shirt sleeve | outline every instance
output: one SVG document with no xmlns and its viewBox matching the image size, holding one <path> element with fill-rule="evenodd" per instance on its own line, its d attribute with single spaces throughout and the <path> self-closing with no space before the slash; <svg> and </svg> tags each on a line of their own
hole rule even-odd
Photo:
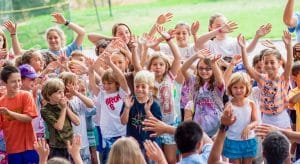
<svg viewBox="0 0 300 164">
<path fill-rule="evenodd" d="M 44 121 L 46 122 L 47 126 L 51 126 L 54 127 L 54 125 L 57 121 L 57 119 L 54 114 L 54 113 L 50 111 L 52 109 L 46 108 L 42 108 L 41 113 L 41 115 Z"/>
<path fill-rule="evenodd" d="M 24 94 L 22 96 L 23 112 L 22 114 L 25 114 L 33 118 L 37 117 L 38 114 L 37 111 L 36 105 L 34 100 L 32 96 L 29 92 L 24 92 Z"/>
<path fill-rule="evenodd" d="M 288 31 L 292 33 L 297 29 L 300 28 L 300 21 L 299 23 L 300 13 L 298 12 L 297 11 L 293 17 L 297 19 L 296 20 L 297 22 L 295 27 L 288 27 Z"/>
<path fill-rule="evenodd" d="M 212 150 L 212 146 L 214 145 L 211 144 L 207 144 L 203 145 L 202 149 L 202 153 L 200 154 L 201 158 L 201 161 L 206 161 L 207 163 L 211 150 Z"/>
<path fill-rule="evenodd" d="M 82 45 L 78 46 L 76 42 L 77 41 L 74 41 L 66 47 L 65 48 L 66 54 L 68 58 L 74 50 L 82 50 Z"/>
</svg>

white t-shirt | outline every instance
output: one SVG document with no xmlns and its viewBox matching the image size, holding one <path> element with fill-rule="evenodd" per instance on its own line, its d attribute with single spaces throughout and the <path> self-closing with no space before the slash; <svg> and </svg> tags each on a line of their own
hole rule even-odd
<svg viewBox="0 0 300 164">
<path fill-rule="evenodd" d="M 100 126 L 103 138 L 108 138 L 121 136 L 125 136 L 126 134 L 126 125 L 122 125 L 121 122 L 120 118 L 120 114 L 123 104 L 123 100 L 127 94 L 124 90 L 120 88 L 117 92 L 109 94 L 107 93 L 103 90 L 101 90 L 95 99 L 96 111 L 96 122 L 97 126 Z"/>
<path fill-rule="evenodd" d="M 182 60 L 186 60 L 190 57 L 195 54 L 194 45 L 192 44 L 190 45 L 189 45 L 186 47 L 178 47 L 178 49 L 181 55 Z M 160 51 L 167 55 L 167 56 L 171 56 L 173 57 L 172 51 L 171 50 L 168 44 L 162 44 L 158 45 L 160 46 Z"/>
<path fill-rule="evenodd" d="M 217 54 L 215 55 L 221 54 L 223 58 L 224 57 L 232 57 L 236 55 L 237 54 L 241 54 L 241 51 L 238 43 L 236 38 L 228 37 L 224 38 L 226 39 L 221 40 L 213 39 L 215 40 L 210 40 L 205 44 L 205 48 L 208 48 L 212 54 Z"/>
<path fill-rule="evenodd" d="M 74 96 L 69 102 L 74 111 L 78 116 L 80 120 L 80 125 L 77 126 L 72 123 L 72 127 L 73 127 L 74 134 L 78 134 L 81 135 L 82 140 L 81 149 L 89 146 L 89 143 L 87 135 L 87 131 L 86 118 L 85 113 L 89 108 L 86 107 L 86 106 L 78 97 Z M 92 110 L 92 108 L 89 109 Z"/>
</svg>

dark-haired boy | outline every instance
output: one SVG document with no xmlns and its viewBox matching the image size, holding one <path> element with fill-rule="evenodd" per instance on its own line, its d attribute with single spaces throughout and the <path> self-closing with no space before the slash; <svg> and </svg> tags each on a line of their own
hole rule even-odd
<svg viewBox="0 0 300 164">
<path fill-rule="evenodd" d="M 5 86 L 7 91 L 5 95 L 0 98 L 0 129 L 3 129 L 6 146 L 6 150 L 8 154 L 8 163 L 39 163 L 38 155 L 34 149 L 33 146 L 35 140 L 35 134 L 31 122 L 33 118 L 37 117 L 37 112 L 33 97 L 30 92 L 20 90 L 21 86 L 21 76 L 18 68 L 13 66 L 7 66 L 2 69 L 1 74 L 1 79 Z"/>
</svg>

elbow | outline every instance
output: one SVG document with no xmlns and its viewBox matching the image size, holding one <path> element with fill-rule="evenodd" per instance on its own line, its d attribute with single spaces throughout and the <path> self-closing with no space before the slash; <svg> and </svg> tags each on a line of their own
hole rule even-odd
<svg viewBox="0 0 300 164">
<path fill-rule="evenodd" d="M 63 129 L 63 125 L 59 125 L 55 124 L 54 127 L 55 129 L 61 131 Z"/>
<path fill-rule="evenodd" d="M 293 23 L 292 19 L 288 18 L 283 18 L 283 21 L 285 25 L 289 27 L 293 27 L 294 26 Z"/>
<path fill-rule="evenodd" d="M 127 125 L 128 122 L 129 121 L 121 118 L 121 124 L 123 125 Z"/>
<path fill-rule="evenodd" d="M 76 126 L 79 126 L 80 124 L 80 119 L 78 118 L 72 123 Z"/>
</svg>

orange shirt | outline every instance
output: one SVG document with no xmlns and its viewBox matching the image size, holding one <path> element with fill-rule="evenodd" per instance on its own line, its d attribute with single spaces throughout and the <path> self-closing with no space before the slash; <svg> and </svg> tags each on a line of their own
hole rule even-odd
<svg viewBox="0 0 300 164">
<path fill-rule="evenodd" d="M 8 154 L 15 153 L 23 152 L 27 150 L 34 150 L 33 146 L 35 139 L 36 141 L 34 130 L 31 122 L 27 122 L 27 123 L 19 121 L 7 115 L 0 114 L 0 128 L 3 129 L 5 142 L 6 142 L 6 150 Z M 37 112 L 35 102 L 30 92 L 24 91 L 20 91 L 14 98 L 9 98 L 4 96 L 0 98 L 0 106 L 5 107 L 12 111 L 23 114 L 27 114 L 29 116 L 33 118 L 37 117 Z"/>
</svg>

